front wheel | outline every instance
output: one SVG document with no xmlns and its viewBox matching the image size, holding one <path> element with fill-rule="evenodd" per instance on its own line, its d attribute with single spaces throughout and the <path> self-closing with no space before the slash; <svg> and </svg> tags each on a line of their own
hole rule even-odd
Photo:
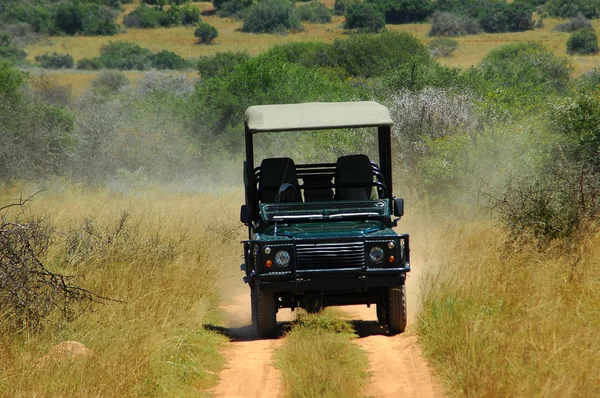
<svg viewBox="0 0 600 398">
<path fill-rule="evenodd" d="M 258 290 L 253 297 L 256 297 L 255 310 L 256 326 L 258 334 L 260 338 L 271 338 L 275 336 L 276 328 L 276 312 L 277 312 L 275 295 L 271 292 Z"/>
<path fill-rule="evenodd" d="M 380 302 L 376 304 L 376 309 L 377 319 L 380 324 L 386 324 L 387 322 L 387 311 L 384 302 Z"/>
<path fill-rule="evenodd" d="M 407 324 L 406 302 L 405 291 L 405 285 L 389 288 L 387 296 L 387 320 L 388 328 L 391 334 L 396 334 L 404 332 Z"/>
</svg>

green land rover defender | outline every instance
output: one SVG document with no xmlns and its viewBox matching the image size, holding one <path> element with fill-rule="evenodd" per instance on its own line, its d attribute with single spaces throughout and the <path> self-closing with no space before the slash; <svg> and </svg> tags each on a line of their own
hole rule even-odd
<svg viewBox="0 0 600 398">
<path fill-rule="evenodd" d="M 244 241 L 244 279 L 251 289 L 252 320 L 261 339 L 276 335 L 276 314 L 279 308 L 304 308 L 311 313 L 325 306 L 376 304 L 378 322 L 386 325 L 390 335 L 403 332 L 407 323 L 405 289 L 406 273 L 410 271 L 408 234 L 398 234 L 393 230 L 404 211 L 404 200 L 394 198 L 392 188 L 391 137 L 392 121 L 387 107 L 375 102 L 339 102 L 252 106 L 246 110 L 245 119 L 246 158 L 244 165 L 245 204 L 241 207 L 241 221 L 248 226 L 248 240 Z M 290 157 L 265 158 L 258 166 L 254 162 L 254 140 L 257 134 L 313 131 L 318 130 L 350 131 L 359 128 L 368 128 L 377 136 L 379 163 L 374 162 L 365 154 L 350 154 L 339 157 L 335 163 L 296 164 Z"/>
</svg>

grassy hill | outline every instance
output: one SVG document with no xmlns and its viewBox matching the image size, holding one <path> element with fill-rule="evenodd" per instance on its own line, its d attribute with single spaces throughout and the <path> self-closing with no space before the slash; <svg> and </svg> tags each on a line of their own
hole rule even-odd
<svg viewBox="0 0 600 398">
<path fill-rule="evenodd" d="M 342 26 L 344 18 L 335 15 L 331 23 L 322 25 L 304 23 L 305 31 L 287 35 L 265 34 L 252 34 L 240 32 L 242 21 L 230 18 L 221 18 L 214 15 L 206 15 L 201 18 L 218 29 L 219 37 L 210 45 L 196 44 L 193 27 L 183 27 L 152 29 L 128 29 L 114 36 L 73 36 L 51 37 L 47 40 L 27 47 L 28 59 L 32 61 L 38 56 L 49 52 L 70 53 L 76 61 L 83 58 L 98 56 L 100 48 L 107 43 L 124 40 L 136 43 L 153 51 L 170 50 L 185 58 L 191 58 L 214 54 L 219 52 L 244 50 L 255 56 L 277 44 L 301 41 L 316 41 L 331 42 L 345 36 Z M 554 32 L 553 28 L 562 21 L 555 19 L 544 19 L 544 27 L 536 30 L 514 33 L 490 34 L 486 33 L 455 38 L 459 45 L 453 56 L 439 59 L 441 64 L 466 68 L 477 64 L 493 49 L 506 44 L 526 42 L 536 42 L 541 43 L 558 55 L 567 56 L 574 66 L 574 76 L 578 76 L 600 64 L 600 55 L 588 56 L 571 56 L 566 54 L 566 42 L 570 33 Z M 50 72 L 58 83 L 72 85 L 75 94 L 81 93 L 96 76 L 97 72 L 69 70 Z M 387 31 L 408 31 L 424 43 L 429 42 L 430 23 L 421 24 L 387 25 Z M 123 17 L 139 5 L 135 3 L 125 6 L 117 20 L 120 24 Z M 194 4 L 204 11 L 213 10 L 212 2 L 198 2 Z M 135 79 L 142 72 L 128 72 L 128 78 Z M 591 22 L 596 30 L 600 32 L 600 21 L 595 20 Z M 334 2 L 330 0 L 322 0 L 325 5 L 332 8 Z"/>
</svg>

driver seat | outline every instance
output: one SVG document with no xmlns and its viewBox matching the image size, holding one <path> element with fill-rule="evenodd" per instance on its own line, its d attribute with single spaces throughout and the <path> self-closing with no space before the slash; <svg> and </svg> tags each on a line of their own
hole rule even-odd
<svg viewBox="0 0 600 398">
<path fill-rule="evenodd" d="M 261 162 L 259 180 L 259 198 L 261 202 L 266 203 L 293 202 L 302 202 L 302 196 L 301 191 L 297 188 L 299 184 L 296 173 L 296 167 L 294 162 L 291 158 L 283 157 L 281 158 L 266 158 Z M 284 183 L 286 186 L 282 190 Z"/>
</svg>

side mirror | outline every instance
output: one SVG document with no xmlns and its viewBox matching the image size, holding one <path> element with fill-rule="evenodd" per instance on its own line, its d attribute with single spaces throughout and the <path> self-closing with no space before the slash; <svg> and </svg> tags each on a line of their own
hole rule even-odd
<svg viewBox="0 0 600 398">
<path fill-rule="evenodd" d="M 252 221 L 252 206 L 247 204 L 245 204 L 241 206 L 240 217 L 241 222 L 247 225 L 251 223 Z"/>
<path fill-rule="evenodd" d="M 400 198 L 395 198 L 394 201 L 394 216 L 398 217 L 402 217 L 404 214 L 404 199 Z"/>
</svg>

